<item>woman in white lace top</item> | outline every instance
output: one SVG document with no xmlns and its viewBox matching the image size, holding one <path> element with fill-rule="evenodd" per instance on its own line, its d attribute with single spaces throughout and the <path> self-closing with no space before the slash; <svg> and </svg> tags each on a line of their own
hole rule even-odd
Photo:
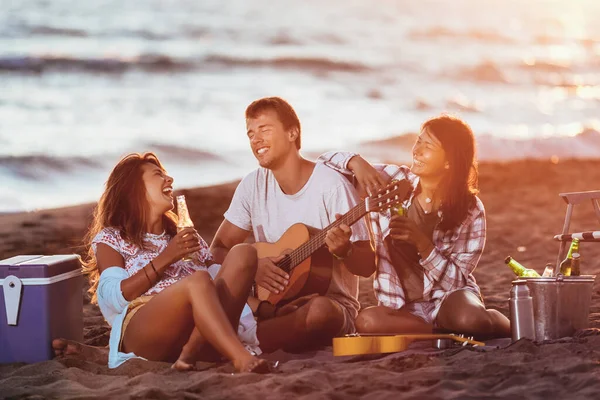
<svg viewBox="0 0 600 400">
<path fill-rule="evenodd" d="M 214 263 L 207 244 L 193 228 L 186 228 L 177 233 L 176 223 L 177 217 L 173 212 L 172 180 L 154 153 L 134 154 L 126 156 L 115 166 L 108 179 L 105 190 L 97 206 L 87 240 L 90 245 L 89 256 L 84 268 L 90 279 L 93 302 L 97 301 L 99 293 L 101 311 L 112 327 L 110 349 L 123 355 L 154 360 L 174 362 L 173 367 L 182 370 L 191 369 L 197 360 L 214 357 L 215 350 L 232 361 L 237 370 L 263 372 L 267 369 L 266 361 L 257 358 L 246 349 L 237 336 L 236 329 L 256 272 L 257 256 L 254 248 L 248 245 L 240 245 L 231 251 L 213 281 L 206 269 Z M 182 261 L 185 256 L 191 256 L 191 261 Z M 104 299 L 112 296 L 117 300 Z"/>
</svg>

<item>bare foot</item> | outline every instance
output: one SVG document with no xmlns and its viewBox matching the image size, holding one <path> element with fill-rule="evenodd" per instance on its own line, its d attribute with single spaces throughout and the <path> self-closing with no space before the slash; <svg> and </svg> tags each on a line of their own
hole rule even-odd
<svg viewBox="0 0 600 400">
<path fill-rule="evenodd" d="M 74 358 L 94 362 L 100 364 L 108 364 L 108 348 L 104 347 L 98 347 L 86 345 L 75 341 L 60 338 L 52 340 L 52 345 L 54 352 L 56 358 Z"/>
<path fill-rule="evenodd" d="M 261 359 L 251 355 L 248 355 L 248 357 L 241 360 L 234 360 L 234 367 L 240 372 L 250 372 L 264 374 L 270 372 L 270 368 L 269 364 L 267 360 Z"/>
<path fill-rule="evenodd" d="M 191 363 L 189 363 L 181 359 L 179 359 L 170 367 L 177 370 L 185 372 L 186 371 L 191 371 L 195 370 L 195 365 Z"/>
</svg>

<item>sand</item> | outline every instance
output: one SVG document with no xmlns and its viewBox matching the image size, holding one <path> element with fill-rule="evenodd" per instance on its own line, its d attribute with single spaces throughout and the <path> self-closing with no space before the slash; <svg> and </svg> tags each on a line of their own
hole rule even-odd
<svg viewBox="0 0 600 400">
<path fill-rule="evenodd" d="M 573 337 L 542 343 L 523 340 L 512 344 L 506 339 L 488 341 L 485 348 L 455 348 L 441 351 L 431 348 L 428 343 L 417 344 L 408 351 L 396 354 L 334 358 L 329 348 L 302 354 L 273 353 L 266 358 L 281 361 L 277 372 L 269 375 L 233 374 L 229 364 L 198 363 L 199 371 L 182 373 L 169 370 L 169 364 L 134 360 L 114 370 L 94 363 L 75 359 L 52 360 L 34 364 L 0 364 L 0 398 L 7 398 L 251 398 L 263 399 L 296 398 L 347 398 L 444 399 L 597 398 L 600 390 L 600 290 L 595 286 L 590 311 L 590 329 L 578 332 Z M 555 262 L 559 245 L 551 237 L 561 231 L 566 207 L 557 194 L 562 192 L 600 189 L 600 161 L 565 160 L 555 164 L 545 161 L 523 161 L 504 163 L 482 163 L 480 167 L 481 198 L 487 209 L 488 238 L 485 250 L 475 276 L 482 289 L 487 306 L 508 315 L 507 297 L 513 275 L 503 263 L 504 257 L 509 254 L 524 264 L 541 272 L 547 262 Z M 82 251 L 81 239 L 90 219 L 93 204 L 73 207 L 0 216 L 0 259 L 19 254 L 62 254 Z M 232 183 L 213 187 L 185 190 L 192 218 L 203 237 L 210 242 L 229 202 L 236 184 Z M 86 294 L 84 301 L 85 343 L 104 347 L 108 341 L 109 329 L 96 306 L 91 305 Z M 583 274 L 600 274 L 600 245 L 584 242 L 581 247 Z M 597 229 L 599 225 L 590 203 L 576 207 L 572 225 L 575 230 Z M 363 306 L 375 304 L 370 279 L 361 279 L 360 301 Z"/>
</svg>

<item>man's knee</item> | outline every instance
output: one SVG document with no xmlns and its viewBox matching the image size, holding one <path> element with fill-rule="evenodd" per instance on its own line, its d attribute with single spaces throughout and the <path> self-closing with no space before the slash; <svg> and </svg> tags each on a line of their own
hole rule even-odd
<svg viewBox="0 0 600 400">
<path fill-rule="evenodd" d="M 257 263 L 258 259 L 256 249 L 250 244 L 243 243 L 233 246 L 228 254 L 228 258 L 231 257 L 231 261 L 232 267 L 238 269 L 242 271 L 252 272 L 253 276 L 256 272 L 257 268 Z"/>
<path fill-rule="evenodd" d="M 312 298 L 307 304 L 306 317 L 306 327 L 308 331 L 313 333 L 318 332 L 327 332 L 335 335 L 342 327 L 344 320 L 343 310 L 332 300 L 323 296 Z"/>
</svg>

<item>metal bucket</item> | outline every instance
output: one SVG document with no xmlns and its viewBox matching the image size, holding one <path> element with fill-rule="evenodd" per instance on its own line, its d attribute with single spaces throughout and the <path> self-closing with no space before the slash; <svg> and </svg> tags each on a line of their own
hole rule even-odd
<svg viewBox="0 0 600 400">
<path fill-rule="evenodd" d="M 589 312 L 595 275 L 570 276 L 566 277 L 560 275 L 555 277 L 526 278 L 533 300 L 536 340 L 540 341 L 572 336 L 575 331 L 589 327 Z"/>
</svg>

